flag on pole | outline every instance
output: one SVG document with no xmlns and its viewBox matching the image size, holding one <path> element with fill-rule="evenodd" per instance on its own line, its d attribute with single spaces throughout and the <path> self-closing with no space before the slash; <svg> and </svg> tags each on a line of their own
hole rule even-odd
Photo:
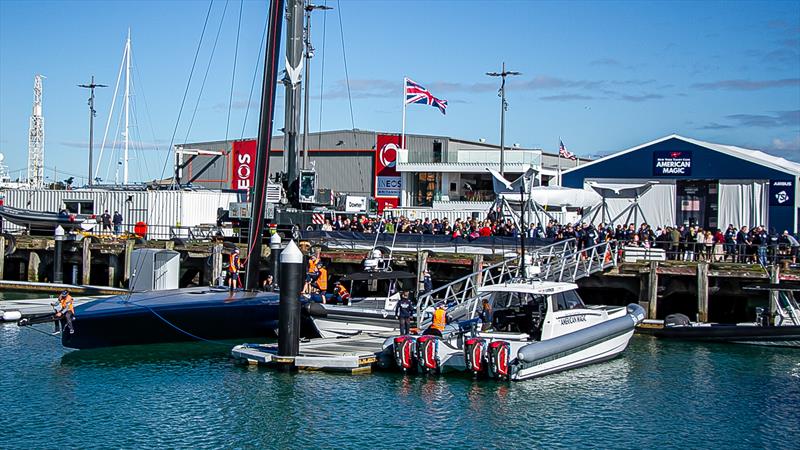
<svg viewBox="0 0 800 450">
<path fill-rule="evenodd" d="M 577 160 L 577 156 L 574 154 L 568 151 L 563 143 L 563 141 L 560 141 L 559 150 L 559 156 L 568 159 L 573 160 Z"/>
<path fill-rule="evenodd" d="M 405 104 L 418 103 L 438 107 L 442 114 L 446 114 L 447 101 L 434 97 L 426 88 L 407 78 L 405 80 Z"/>
</svg>

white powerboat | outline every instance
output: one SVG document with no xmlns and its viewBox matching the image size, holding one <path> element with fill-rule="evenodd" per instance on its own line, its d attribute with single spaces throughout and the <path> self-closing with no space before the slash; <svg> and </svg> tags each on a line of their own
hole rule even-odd
<svg viewBox="0 0 800 450">
<path fill-rule="evenodd" d="M 572 283 L 543 281 L 513 281 L 480 288 L 474 302 L 487 298 L 494 311 L 492 330 L 477 332 L 475 318 L 456 326 L 448 325 L 443 335 L 403 336 L 388 339 L 384 344 L 385 350 L 392 346 L 396 364 L 404 370 L 417 370 L 424 372 L 470 371 L 477 375 L 520 381 L 607 360 L 615 357 L 625 350 L 634 332 L 634 327 L 644 319 L 644 310 L 638 305 L 632 304 L 626 307 L 586 306 L 577 294 L 577 285 Z"/>
</svg>

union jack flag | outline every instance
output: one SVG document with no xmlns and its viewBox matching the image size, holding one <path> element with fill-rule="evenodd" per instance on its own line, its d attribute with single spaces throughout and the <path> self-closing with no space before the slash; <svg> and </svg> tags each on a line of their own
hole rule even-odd
<svg viewBox="0 0 800 450">
<path fill-rule="evenodd" d="M 412 80 L 405 78 L 405 104 L 418 103 L 438 107 L 442 114 L 446 114 L 447 102 L 446 100 L 439 99 L 435 97 L 426 89 Z"/>
<path fill-rule="evenodd" d="M 562 157 L 572 160 L 577 160 L 577 156 L 574 154 L 568 151 L 562 141 L 560 141 L 559 150 L 559 156 Z"/>
</svg>

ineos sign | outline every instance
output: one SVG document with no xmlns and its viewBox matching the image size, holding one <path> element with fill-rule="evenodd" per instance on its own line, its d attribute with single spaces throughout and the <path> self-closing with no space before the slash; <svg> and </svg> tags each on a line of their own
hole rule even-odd
<svg viewBox="0 0 800 450">
<path fill-rule="evenodd" d="M 232 189 L 241 190 L 249 190 L 252 186 L 254 181 L 255 163 L 256 143 L 255 139 L 250 141 L 238 141 L 233 143 L 232 160 L 232 168 L 231 185 Z"/>
</svg>

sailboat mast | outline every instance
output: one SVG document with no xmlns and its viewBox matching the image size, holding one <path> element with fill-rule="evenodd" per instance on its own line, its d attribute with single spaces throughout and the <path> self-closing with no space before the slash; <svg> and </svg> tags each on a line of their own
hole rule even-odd
<svg viewBox="0 0 800 450">
<path fill-rule="evenodd" d="M 280 39 L 284 5 L 284 0 L 271 0 L 270 5 L 262 88 L 254 186 L 251 198 L 252 203 L 247 258 L 246 264 L 245 289 L 254 290 L 258 288 L 262 235 L 263 237 L 265 201 L 269 171 L 269 156 L 271 148 L 271 141 L 277 85 L 277 79 Z"/>
<path fill-rule="evenodd" d="M 299 171 L 298 134 L 300 117 L 301 93 L 301 77 L 303 62 L 303 17 L 304 9 L 303 0 L 288 0 L 286 11 L 287 16 L 286 64 L 285 76 L 283 80 L 286 89 L 285 104 L 285 121 L 284 125 L 285 139 L 285 152 L 287 175 L 287 185 L 290 191 L 289 198 L 297 198 L 298 187 L 296 183 L 299 177 Z"/>
<path fill-rule="evenodd" d="M 129 179 L 128 180 L 129 171 L 128 173 L 129 150 L 129 124 L 130 80 L 131 43 L 130 34 L 130 30 L 129 28 L 126 44 L 126 75 L 125 98 L 125 121 L 124 144 L 123 169 L 123 184 L 127 186 Z"/>
</svg>

